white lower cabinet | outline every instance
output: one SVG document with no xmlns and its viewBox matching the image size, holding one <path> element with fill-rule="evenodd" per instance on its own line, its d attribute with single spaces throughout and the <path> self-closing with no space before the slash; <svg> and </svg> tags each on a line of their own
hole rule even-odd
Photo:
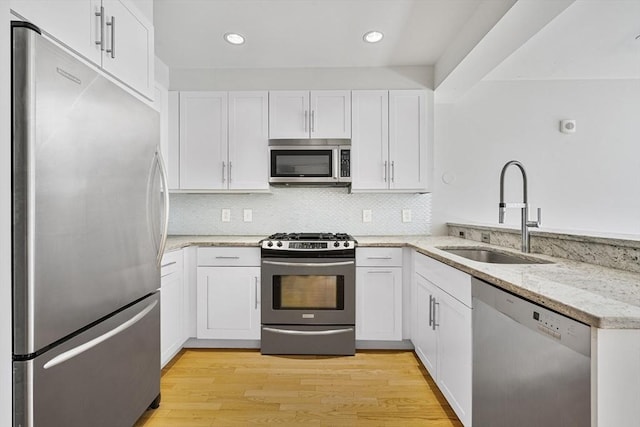
<svg viewBox="0 0 640 427">
<path fill-rule="evenodd" d="M 465 427 L 471 425 L 472 373 L 472 320 L 471 297 L 471 276 L 416 252 L 414 259 L 414 288 L 412 338 L 416 353 Z"/>
<path fill-rule="evenodd" d="M 187 338 L 184 322 L 185 321 L 184 304 L 185 292 L 184 273 L 183 250 L 179 250 L 166 253 L 163 257 L 161 265 L 161 284 L 160 288 L 161 296 L 161 366 L 165 366 L 181 349 Z"/>
<path fill-rule="evenodd" d="M 197 339 L 235 339 L 256 340 L 260 338 L 260 248 L 198 248 L 197 284 Z"/>
<path fill-rule="evenodd" d="M 402 248 L 357 248 L 356 256 L 356 340 L 402 341 Z"/>
</svg>

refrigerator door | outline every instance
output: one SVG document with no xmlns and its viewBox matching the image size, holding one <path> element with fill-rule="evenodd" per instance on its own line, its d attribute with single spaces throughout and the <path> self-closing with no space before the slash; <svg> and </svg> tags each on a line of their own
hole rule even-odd
<svg viewBox="0 0 640 427">
<path fill-rule="evenodd" d="M 13 278 L 14 354 L 33 357 L 60 340 L 130 303 L 155 291 L 159 286 L 158 260 L 162 249 L 161 190 L 156 149 L 159 139 L 159 117 L 155 111 L 29 28 L 13 28 L 13 259 Z"/>
<path fill-rule="evenodd" d="M 14 399 L 14 426 L 117 427 L 131 427 L 147 407 L 159 397 L 160 383 L 160 355 L 159 351 L 160 295 L 156 293 L 30 361 L 14 362 L 14 393 L 18 398 Z"/>
</svg>

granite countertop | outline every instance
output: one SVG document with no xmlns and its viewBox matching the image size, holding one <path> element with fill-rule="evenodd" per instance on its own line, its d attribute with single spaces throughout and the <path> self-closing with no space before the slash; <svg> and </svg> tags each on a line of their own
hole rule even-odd
<svg viewBox="0 0 640 427">
<path fill-rule="evenodd" d="M 608 329 L 640 329 L 640 273 L 631 272 L 536 254 L 526 255 L 553 262 L 549 264 L 491 264 L 473 261 L 449 253 L 437 248 L 446 246 L 489 247 L 504 252 L 519 254 L 516 250 L 448 236 L 356 236 L 359 247 L 411 247 L 424 254 L 490 283 L 592 326 Z M 170 236 L 167 243 L 167 251 L 191 245 L 204 246 L 256 246 L 264 236 Z"/>
</svg>

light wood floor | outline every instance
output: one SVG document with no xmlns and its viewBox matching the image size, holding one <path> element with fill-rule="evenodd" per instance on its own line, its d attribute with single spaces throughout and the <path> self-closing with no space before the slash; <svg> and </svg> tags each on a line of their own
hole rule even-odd
<svg viewBox="0 0 640 427">
<path fill-rule="evenodd" d="M 282 425 L 341 426 L 363 425 L 378 426 L 462 426 L 428 374 L 411 351 L 359 351 L 355 356 L 341 357 L 305 356 L 263 356 L 256 350 L 200 350 L 189 349 L 181 352 L 163 371 L 161 383 L 162 402 L 159 409 L 146 412 L 134 427 L 154 427 L 177 426 L 182 427 L 225 426 L 274 423 Z"/>
</svg>

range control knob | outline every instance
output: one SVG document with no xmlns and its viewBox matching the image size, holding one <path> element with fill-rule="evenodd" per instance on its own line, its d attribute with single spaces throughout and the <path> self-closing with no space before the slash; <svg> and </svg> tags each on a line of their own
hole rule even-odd
<svg viewBox="0 0 640 427">
<path fill-rule="evenodd" d="M 347 241 L 344 242 L 344 247 L 347 248 L 345 247 L 349 247 L 349 242 Z"/>
<path fill-rule="evenodd" d="M 280 241 L 278 241 L 277 244 L 278 247 L 282 247 L 283 245 L 284 244 Z"/>
<path fill-rule="evenodd" d="M 272 247 L 273 246 L 273 242 L 271 241 L 270 240 L 267 244 L 268 247 Z"/>
<path fill-rule="evenodd" d="M 340 243 L 337 241 L 335 241 L 333 246 L 335 247 L 339 247 Z"/>
</svg>

